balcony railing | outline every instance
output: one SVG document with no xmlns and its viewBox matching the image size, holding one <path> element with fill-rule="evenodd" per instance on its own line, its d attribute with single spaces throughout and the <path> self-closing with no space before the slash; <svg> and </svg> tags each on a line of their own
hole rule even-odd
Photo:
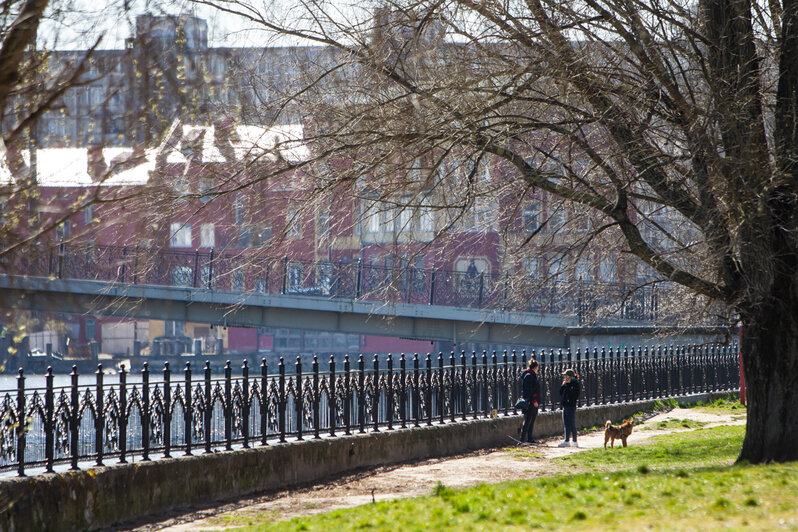
<svg viewBox="0 0 798 532">
<path fill-rule="evenodd" d="M 312 261 L 264 257 L 245 251 L 218 253 L 212 250 L 208 252 L 120 247 L 94 247 L 61 245 L 54 248 L 6 257 L 0 271 L 4 273 L 65 279 L 94 280 L 131 284 L 188 287 L 200 290 L 312 296 L 340 299 L 435 305 L 468 308 L 513 310 L 575 316 L 580 324 L 595 323 L 603 318 L 615 318 L 626 321 L 665 323 L 672 317 L 672 310 L 665 311 L 661 302 L 679 298 L 669 297 L 673 289 L 666 284 L 641 287 L 614 283 L 583 283 L 542 282 L 516 273 L 474 273 L 434 269 L 418 269 L 411 266 L 384 267 L 367 264 L 360 261 Z"/>
</svg>

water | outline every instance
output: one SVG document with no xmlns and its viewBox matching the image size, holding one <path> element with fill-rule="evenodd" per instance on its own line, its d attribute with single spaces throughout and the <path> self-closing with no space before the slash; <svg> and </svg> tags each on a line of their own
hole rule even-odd
<svg viewBox="0 0 798 532">
<path fill-rule="evenodd" d="M 11 392 L 16 393 L 18 384 L 17 375 L 4 374 L 0 376 L 0 394 Z M 25 390 L 40 389 L 46 388 L 46 377 L 42 375 L 25 374 Z M 71 386 L 71 376 L 68 374 L 54 374 L 54 387 L 64 387 Z M 78 383 L 80 388 L 84 388 L 88 386 L 95 386 L 97 377 L 93 374 L 87 374 L 85 375 L 79 375 Z M 103 381 L 104 387 L 119 384 L 119 378 L 118 374 L 105 374 Z M 140 384 L 142 379 L 140 373 L 132 373 L 127 376 L 127 384 Z M 162 382 L 161 375 L 150 375 L 150 383 Z M 172 378 L 173 384 L 175 380 L 174 373 Z"/>
</svg>

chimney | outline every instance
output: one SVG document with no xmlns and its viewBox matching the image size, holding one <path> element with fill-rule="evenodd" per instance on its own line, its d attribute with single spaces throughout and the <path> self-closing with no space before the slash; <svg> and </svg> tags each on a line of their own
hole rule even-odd
<svg viewBox="0 0 798 532">
<path fill-rule="evenodd" d="M 104 158 L 102 146 L 92 146 L 87 149 L 87 172 L 91 178 L 92 182 L 97 182 L 103 180 L 106 176 L 108 168 Z"/>
<path fill-rule="evenodd" d="M 234 139 L 235 131 L 232 121 L 228 120 L 217 120 L 213 122 L 215 134 L 214 135 L 214 142 L 215 146 L 220 152 L 227 162 L 231 162 L 235 160 L 235 154 L 232 143 Z"/>
</svg>

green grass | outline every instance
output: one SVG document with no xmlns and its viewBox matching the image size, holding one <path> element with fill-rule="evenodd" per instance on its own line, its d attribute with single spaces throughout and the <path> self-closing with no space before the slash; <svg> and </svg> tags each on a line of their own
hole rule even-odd
<svg viewBox="0 0 798 532">
<path fill-rule="evenodd" d="M 557 460 L 573 471 L 613 471 L 634 470 L 642 464 L 653 470 L 695 469 L 706 466 L 730 466 L 738 455 L 744 432 L 744 426 L 721 426 L 671 434 L 654 438 L 644 444 L 612 449 L 592 449 L 567 456 Z"/>
<path fill-rule="evenodd" d="M 455 490 L 439 482 L 426 497 L 386 501 L 278 522 L 273 514 L 247 515 L 240 522 L 246 531 L 283 531 L 306 530 L 327 532 L 349 530 L 527 530 L 534 529 L 625 530 L 790 529 L 798 528 L 798 514 L 794 509 L 794 501 L 798 499 L 798 463 L 755 466 L 734 464 L 742 442 L 744 426 L 721 426 L 672 433 L 626 448 L 588 450 L 557 459 L 559 475 L 545 478 L 481 485 L 469 489 Z M 735 411 L 734 402 L 720 400 L 698 408 Z M 520 461 L 540 459 L 534 451 L 519 449 L 514 451 Z"/>
<path fill-rule="evenodd" d="M 716 399 L 709 403 L 700 402 L 691 407 L 701 411 L 719 414 L 730 414 L 734 413 L 745 414 L 746 410 L 746 406 L 740 403 L 739 396 L 735 395 L 730 395 Z"/>
</svg>

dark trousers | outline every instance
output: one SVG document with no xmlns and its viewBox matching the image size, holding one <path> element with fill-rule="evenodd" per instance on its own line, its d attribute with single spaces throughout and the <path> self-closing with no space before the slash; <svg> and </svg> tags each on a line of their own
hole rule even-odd
<svg viewBox="0 0 798 532">
<path fill-rule="evenodd" d="M 538 412 L 538 407 L 535 407 L 530 404 L 524 413 L 524 420 L 521 432 L 520 439 L 521 442 L 529 442 L 533 441 L 533 431 L 534 425 Z"/>
<path fill-rule="evenodd" d="M 571 439 L 575 442 L 577 441 L 577 433 L 576 428 L 575 415 L 576 407 L 563 407 L 562 414 L 565 432 L 565 440 L 568 441 Z"/>
</svg>

